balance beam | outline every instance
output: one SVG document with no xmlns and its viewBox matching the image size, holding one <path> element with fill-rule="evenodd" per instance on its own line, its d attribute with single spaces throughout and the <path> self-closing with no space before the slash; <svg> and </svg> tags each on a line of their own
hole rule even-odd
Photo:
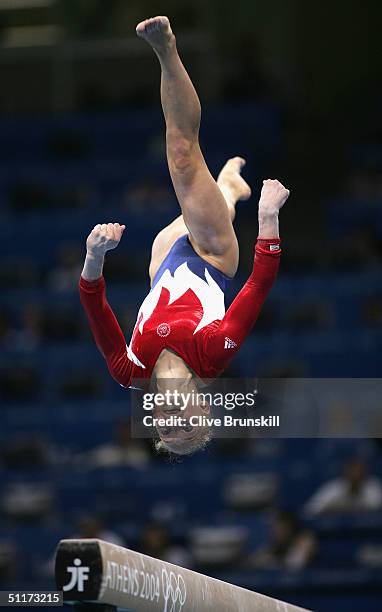
<svg viewBox="0 0 382 612">
<path fill-rule="evenodd" d="M 91 609 L 96 610 L 95 604 L 106 610 L 113 606 L 137 612 L 213 612 L 217 610 L 224 612 L 302 612 L 301 608 L 195 572 L 97 539 L 68 539 L 60 541 L 56 554 L 55 574 L 57 588 L 63 591 L 64 601 L 83 604 L 85 611 L 87 602 L 91 602 Z"/>
</svg>

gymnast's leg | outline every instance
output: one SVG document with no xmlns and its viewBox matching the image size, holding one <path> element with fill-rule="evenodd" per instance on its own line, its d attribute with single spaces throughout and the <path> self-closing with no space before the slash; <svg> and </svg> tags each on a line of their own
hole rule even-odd
<svg viewBox="0 0 382 612">
<path fill-rule="evenodd" d="M 196 251 L 205 259 L 231 277 L 235 274 L 238 262 L 238 246 L 232 223 L 234 201 L 248 198 L 250 194 L 249 188 L 244 181 L 225 181 L 231 183 L 224 194 L 210 173 L 199 146 L 200 104 L 197 94 L 177 52 L 175 38 L 171 30 L 167 17 L 156 17 L 140 23 L 137 27 L 137 34 L 146 40 L 152 46 L 158 57 L 162 68 L 161 91 L 161 100 L 166 123 L 166 139 L 168 164 L 175 191 L 182 210 L 183 221 L 190 235 L 190 239 Z M 234 157 L 231 161 L 231 174 L 239 174 L 244 161 Z M 228 203 L 225 198 L 233 202 Z"/>
<path fill-rule="evenodd" d="M 245 199 L 250 196 L 251 190 L 240 174 L 241 169 L 244 164 L 243 158 L 232 158 L 227 161 L 220 172 L 217 181 L 217 183 L 225 199 L 232 223 L 235 217 L 235 213 L 236 205 L 239 199 Z M 149 275 L 152 282 L 162 262 L 165 258 L 173 245 L 178 238 L 188 233 L 188 229 L 184 221 L 182 214 L 159 232 L 155 238 L 152 247 Z"/>
</svg>

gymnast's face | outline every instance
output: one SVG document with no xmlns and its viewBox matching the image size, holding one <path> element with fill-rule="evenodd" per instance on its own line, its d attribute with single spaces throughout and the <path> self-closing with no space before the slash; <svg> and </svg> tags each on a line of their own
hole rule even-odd
<svg viewBox="0 0 382 612">
<path fill-rule="evenodd" d="M 210 431 L 208 425 L 205 425 L 203 417 L 210 415 L 210 406 L 202 401 L 201 399 L 197 399 L 198 389 L 195 381 L 192 379 L 182 381 L 176 380 L 171 381 L 167 380 L 158 385 L 158 392 L 166 394 L 166 402 L 164 406 L 156 407 L 154 411 L 154 417 L 173 422 L 162 426 L 157 426 L 156 428 L 161 441 L 164 448 L 171 452 L 178 454 L 188 454 L 198 449 L 203 447 L 210 437 Z M 190 399 L 184 406 L 183 398 L 186 397 Z"/>
</svg>

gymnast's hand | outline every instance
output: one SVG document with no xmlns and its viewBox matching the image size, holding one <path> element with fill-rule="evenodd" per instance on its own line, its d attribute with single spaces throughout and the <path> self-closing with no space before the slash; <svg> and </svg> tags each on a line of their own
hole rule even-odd
<svg viewBox="0 0 382 612">
<path fill-rule="evenodd" d="M 283 186 L 282 183 L 277 180 L 267 179 L 269 180 L 264 180 L 259 203 L 259 213 L 274 214 L 278 214 L 278 213 L 290 195 L 290 191 Z"/>
<path fill-rule="evenodd" d="M 107 224 L 99 224 L 95 226 L 87 238 L 86 245 L 88 254 L 95 256 L 104 256 L 107 251 L 114 249 L 117 247 L 121 239 L 126 226 L 118 223 L 109 223 Z"/>
<path fill-rule="evenodd" d="M 259 219 L 259 237 L 264 239 L 279 238 L 279 228 L 278 217 L 280 209 L 281 209 L 290 195 L 290 191 L 283 186 L 282 183 L 277 180 L 264 180 L 260 198 L 258 215 Z"/>
</svg>

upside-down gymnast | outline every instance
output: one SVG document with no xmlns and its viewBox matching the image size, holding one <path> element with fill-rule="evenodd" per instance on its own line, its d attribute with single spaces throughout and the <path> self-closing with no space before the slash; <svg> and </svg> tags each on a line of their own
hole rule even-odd
<svg viewBox="0 0 382 612">
<path fill-rule="evenodd" d="M 201 151 L 198 138 L 201 110 L 198 96 L 177 52 L 176 40 L 167 17 L 162 16 L 142 21 L 136 28 L 137 35 L 149 43 L 158 57 L 161 68 L 161 101 L 166 124 L 166 145 L 169 170 L 182 214 L 157 235 L 153 243 L 149 271 L 151 289 L 141 306 L 129 346 L 105 296 L 105 282 L 102 274 L 105 254 L 120 242 L 125 226 L 117 223 L 97 224 L 86 240 L 87 253 L 80 281 L 80 296 L 98 347 L 106 360 L 110 373 L 118 383 L 127 388 L 134 379 L 152 379 L 159 390 L 172 379 L 179 381 L 190 391 L 200 380 L 214 378 L 223 372 L 254 325 L 266 297 L 276 277 L 281 253 L 278 220 L 279 212 L 290 193 L 278 180 L 264 180 L 258 209 L 259 231 L 251 275 L 227 311 L 224 305 L 224 291 L 237 270 L 239 255 L 238 243 L 233 227 L 236 202 L 250 198 L 251 190 L 240 174 L 245 162 L 241 157 L 230 158 L 221 171 L 216 182 L 211 176 Z M 204 446 L 209 433 L 203 428 L 188 426 L 173 428 L 157 428 L 162 447 L 173 453 L 186 454 Z M 208 410 L 207 406 L 193 406 L 193 414 Z M 187 419 L 187 408 L 183 416 Z"/>
</svg>

